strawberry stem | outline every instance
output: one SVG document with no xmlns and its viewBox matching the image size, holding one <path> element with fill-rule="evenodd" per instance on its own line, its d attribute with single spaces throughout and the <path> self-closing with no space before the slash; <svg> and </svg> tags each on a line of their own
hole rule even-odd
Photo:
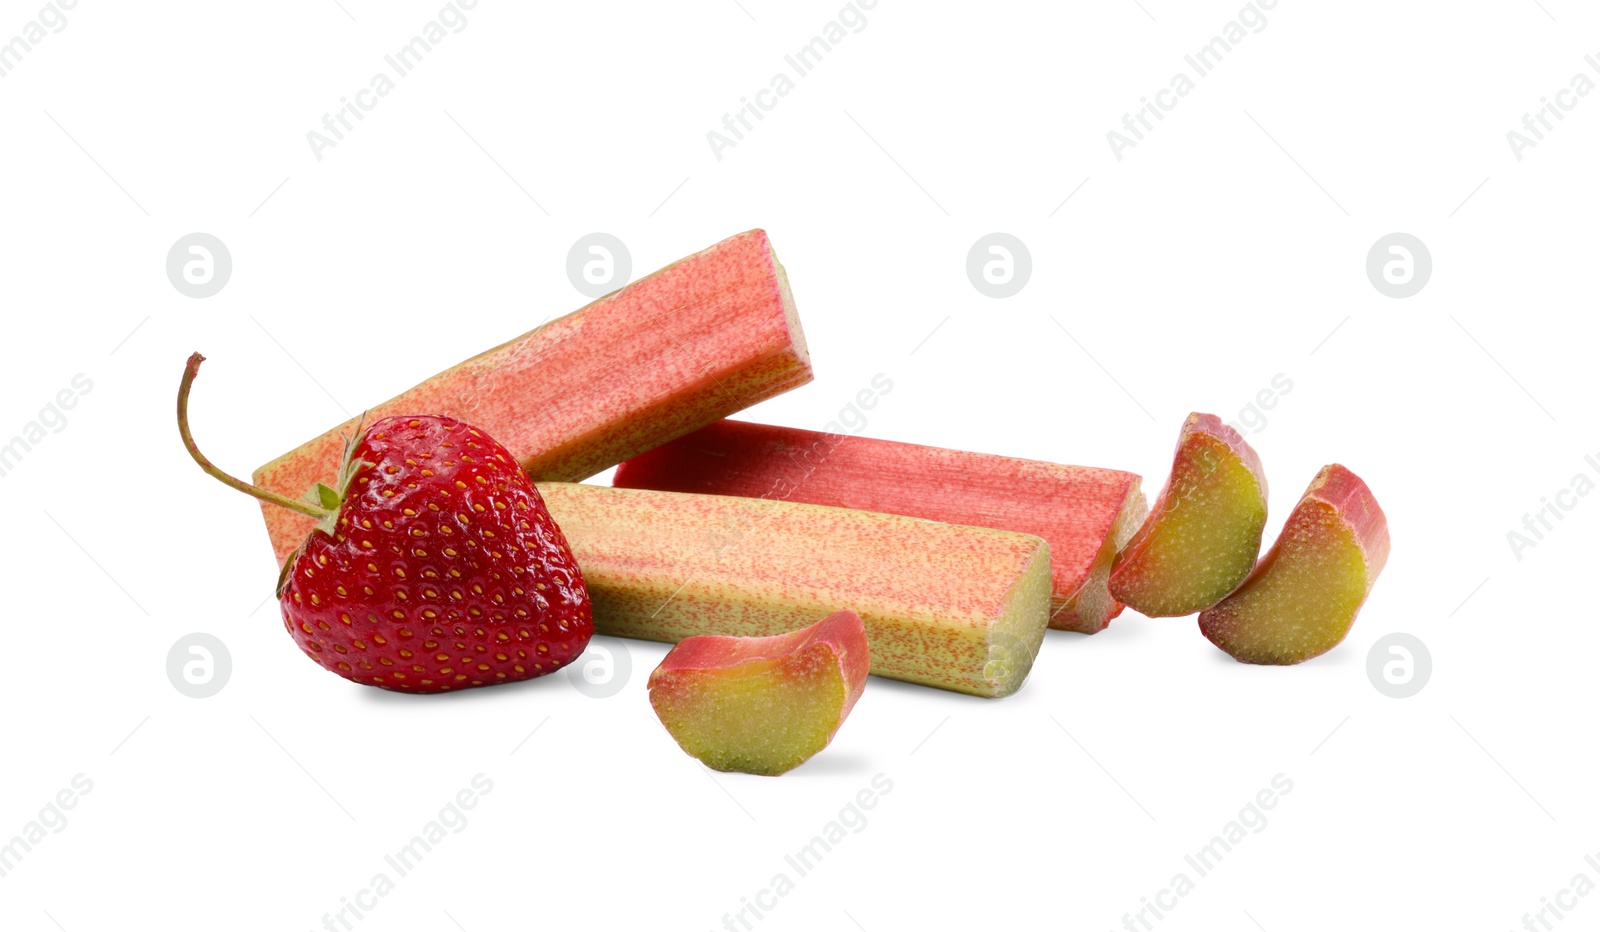
<svg viewBox="0 0 1600 932">
<path fill-rule="evenodd" d="M 189 359 L 179 389 L 177 401 L 177 421 L 183 442 L 190 455 L 205 472 L 228 486 L 262 500 L 323 521 L 328 519 L 332 512 L 305 501 L 297 500 L 264 489 L 229 475 L 209 461 L 199 450 L 190 431 L 188 415 L 188 398 L 199 368 L 205 357 L 196 351 Z"/>
</svg>

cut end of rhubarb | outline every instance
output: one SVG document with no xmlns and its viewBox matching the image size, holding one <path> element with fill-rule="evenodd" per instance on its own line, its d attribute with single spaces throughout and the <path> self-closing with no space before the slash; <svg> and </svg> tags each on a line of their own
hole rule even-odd
<svg viewBox="0 0 1600 932">
<path fill-rule="evenodd" d="M 1325 653 L 1343 640 L 1388 558 L 1390 543 L 1385 516 L 1365 482 L 1344 467 L 1335 463 L 1320 471 L 1288 519 L 1279 538 L 1237 591 L 1200 616 L 1200 630 L 1211 642 L 1241 662 L 1260 664 L 1295 664 Z"/>
<path fill-rule="evenodd" d="M 1203 610 L 1219 602 L 1249 574 L 1259 552 L 1267 514 L 1267 483 L 1257 454 L 1239 434 L 1214 415 L 1191 413 L 1181 432 L 1168 480 L 1143 524 L 1116 559 L 1109 578 L 1111 595 L 1149 617 L 1175 617 Z"/>
<path fill-rule="evenodd" d="M 1048 610 L 1051 600 L 1051 565 L 1048 545 L 1041 542 L 1039 552 L 1008 592 L 999 619 L 990 631 L 982 674 L 988 687 L 979 693 L 992 698 L 1006 697 L 1020 689 L 1030 672 L 1042 643 L 1046 628 L 1037 621 Z"/>
<path fill-rule="evenodd" d="M 1116 556 L 1129 542 L 1147 516 L 1148 505 L 1137 476 L 1132 476 L 1125 496 L 1081 584 L 1065 599 L 1061 599 L 1063 567 L 1057 567 L 1057 585 L 1050 623 L 1050 628 L 1093 634 L 1103 630 L 1125 607 L 1109 590 L 1110 579 Z"/>
<path fill-rule="evenodd" d="M 770 637 L 699 636 L 688 638 L 671 649 L 649 679 L 650 701 L 657 715 L 682 750 L 716 770 L 766 775 L 785 774 L 827 746 L 864 690 L 870 662 L 867 635 L 862 621 L 853 611 L 841 610 L 804 629 Z"/>
</svg>

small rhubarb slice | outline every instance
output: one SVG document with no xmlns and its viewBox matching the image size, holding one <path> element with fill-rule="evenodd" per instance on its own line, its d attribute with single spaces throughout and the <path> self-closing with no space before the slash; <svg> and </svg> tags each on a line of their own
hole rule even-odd
<svg viewBox="0 0 1600 932">
<path fill-rule="evenodd" d="M 1299 663 L 1328 651 L 1344 639 L 1388 558 L 1390 542 L 1385 516 L 1366 484 L 1347 468 L 1334 463 L 1321 469 L 1288 519 L 1280 536 L 1238 590 L 1199 617 L 1200 630 L 1210 641 L 1241 662 L 1282 665 Z"/>
<path fill-rule="evenodd" d="M 465 419 L 501 442 L 535 480 L 579 480 L 743 408 L 812 380 L 812 368 L 786 277 L 763 231 L 755 230 L 734 237 L 658 271 L 580 309 L 447 370 L 365 413 L 368 421 L 387 415 L 424 412 Z M 256 470 L 254 484 L 292 498 L 337 474 L 342 450 L 341 435 L 357 435 L 357 420 L 349 421 Z M 282 508 L 263 508 L 280 564 L 304 538 L 315 522 Z"/>
<path fill-rule="evenodd" d="M 862 621 L 853 611 L 841 610 L 808 627 L 790 633 L 766 637 L 697 636 L 685 639 L 671 649 L 649 679 L 649 699 L 662 724 L 684 751 L 715 770 L 777 776 L 795 768 L 828 745 L 865 688 L 869 665 L 868 641 Z"/>
<path fill-rule="evenodd" d="M 612 481 L 618 487 L 770 498 L 887 513 L 1032 534 L 1049 542 L 1052 564 L 1051 628 L 1095 633 L 1123 608 L 1111 597 L 1107 583 L 1114 555 L 1143 519 L 1146 506 L 1138 475 L 1114 470 L 1080 467 L 843 435 L 725 420 L 622 463 Z"/>
<path fill-rule="evenodd" d="M 1257 454 L 1237 432 L 1212 414 L 1191 414 L 1182 428 L 1168 479 L 1143 525 L 1118 555 L 1109 578 L 1111 595 L 1150 618 L 1189 615 L 1218 603 L 1246 577 L 1258 556 L 1267 512 L 1267 484 Z"/>
<path fill-rule="evenodd" d="M 1041 538 L 1013 532 L 947 524 L 906 517 L 783 501 L 625 489 L 562 483 L 539 483 L 538 490 L 570 544 L 591 596 L 597 633 L 672 642 L 696 635 L 767 636 L 794 631 L 825 615 L 847 608 L 858 612 L 867 629 L 873 674 L 989 697 L 1007 696 L 1019 688 L 1030 670 L 1046 629 L 1050 589 L 1049 547 Z"/>
</svg>

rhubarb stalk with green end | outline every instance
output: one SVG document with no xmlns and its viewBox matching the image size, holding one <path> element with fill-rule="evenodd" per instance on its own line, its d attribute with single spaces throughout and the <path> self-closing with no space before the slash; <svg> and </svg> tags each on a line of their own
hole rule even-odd
<svg viewBox="0 0 1600 932">
<path fill-rule="evenodd" d="M 1138 475 L 1122 471 L 1074 466 L 738 421 L 723 420 L 621 464 L 613 480 L 614 486 L 785 500 L 910 516 L 949 523 L 1002 529 L 1039 536 L 1049 543 L 1052 563 L 1052 602 L 1050 627 L 1094 634 L 1123 608 L 1108 592 L 1108 578 L 1115 555 L 1144 517 L 1146 505 Z"/>
<path fill-rule="evenodd" d="M 1320 655 L 1342 642 L 1387 560 L 1391 544 L 1385 516 L 1366 484 L 1347 468 L 1334 463 L 1321 469 L 1288 519 L 1277 541 L 1235 592 L 1199 617 L 1200 630 L 1210 641 L 1242 663 L 1293 665 Z"/>
<path fill-rule="evenodd" d="M 792 502 L 540 482 L 539 491 L 572 548 L 591 596 L 597 633 L 672 642 L 696 635 L 767 636 L 795 631 L 832 612 L 850 608 L 861 616 L 869 639 L 873 674 L 989 697 L 1006 696 L 1019 688 L 1030 670 L 1046 629 L 1050 598 L 1049 546 L 1038 537 L 1000 530 L 946 524 L 914 518 Z"/>
<path fill-rule="evenodd" d="M 1109 590 L 1114 597 L 1149 617 L 1186 616 L 1218 603 L 1248 575 L 1258 555 L 1267 513 L 1267 483 L 1257 454 L 1239 434 L 1214 415 L 1191 413 L 1180 433 L 1169 478 L 1140 529 L 1117 556 L 1110 575 Z"/>
<path fill-rule="evenodd" d="M 699 636 L 687 638 L 671 649 L 649 679 L 649 699 L 660 721 L 685 752 L 716 770 L 776 776 L 796 767 L 828 745 L 865 688 L 870 659 L 864 623 L 853 611 L 841 610 L 808 627 L 790 633 L 765 637 Z"/>
<path fill-rule="evenodd" d="M 367 411 L 367 424 L 389 414 L 430 413 L 465 420 L 500 441 L 535 480 L 566 481 L 584 478 L 739 410 L 812 380 L 812 368 L 786 277 L 763 230 L 753 230 L 726 240 L 656 272 L 567 315 L 453 367 Z M 354 418 L 256 470 L 254 485 L 292 498 L 337 472 L 342 448 L 341 434 L 356 436 L 359 424 Z M 284 509 L 264 507 L 266 522 L 280 564 L 293 552 L 316 522 Z M 462 309 L 436 318 L 438 327 L 474 321 L 474 311 Z M 359 356 L 358 363 L 382 368 L 388 361 Z"/>
</svg>

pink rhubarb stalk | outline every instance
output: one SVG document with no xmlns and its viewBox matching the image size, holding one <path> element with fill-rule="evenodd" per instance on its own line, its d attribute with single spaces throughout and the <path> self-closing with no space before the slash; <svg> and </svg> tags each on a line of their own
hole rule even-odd
<svg viewBox="0 0 1600 932">
<path fill-rule="evenodd" d="M 954 524 L 1009 530 L 1041 537 L 1050 544 L 1052 566 L 1051 627 L 1092 633 L 1100 630 L 1122 609 L 1106 588 L 1112 560 L 1144 515 L 1145 501 L 1135 474 L 744 422 L 723 420 L 621 464 L 613 480 L 615 486 L 784 500 L 909 516 Z"/>
<path fill-rule="evenodd" d="M 367 423 L 389 414 L 429 413 L 460 418 L 497 438 L 535 480 L 579 480 L 762 400 L 811 381 L 811 364 L 786 278 L 763 231 L 753 229 L 675 263 L 567 315 L 442 372 L 366 413 Z M 337 426 L 255 471 L 255 485 L 292 498 L 337 474 L 343 445 L 340 436 L 357 434 L 357 419 Z M 280 564 L 304 538 L 315 521 L 284 509 L 262 508 Z"/>
</svg>

